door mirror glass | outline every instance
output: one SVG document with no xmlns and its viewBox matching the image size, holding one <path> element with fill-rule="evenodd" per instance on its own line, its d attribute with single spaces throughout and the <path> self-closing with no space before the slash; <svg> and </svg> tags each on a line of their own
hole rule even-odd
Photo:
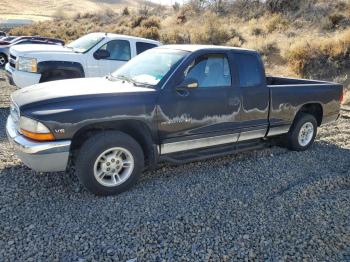
<svg viewBox="0 0 350 262">
<path fill-rule="evenodd" d="M 100 49 L 96 51 L 93 56 L 94 56 L 94 58 L 98 60 L 103 59 L 109 58 L 110 56 L 110 55 L 109 51 L 108 51 L 104 49 Z"/>
<path fill-rule="evenodd" d="M 196 79 L 192 78 L 187 78 L 176 88 L 185 89 L 194 89 L 198 88 L 198 81 Z"/>
</svg>

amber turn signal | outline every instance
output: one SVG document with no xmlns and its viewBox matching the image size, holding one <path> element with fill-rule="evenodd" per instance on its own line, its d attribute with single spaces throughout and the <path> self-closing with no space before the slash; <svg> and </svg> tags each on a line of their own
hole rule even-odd
<svg viewBox="0 0 350 262">
<path fill-rule="evenodd" d="M 55 140 L 55 138 L 52 133 L 35 133 L 22 129 L 21 128 L 21 133 L 28 138 L 39 141 L 50 141 Z"/>
</svg>

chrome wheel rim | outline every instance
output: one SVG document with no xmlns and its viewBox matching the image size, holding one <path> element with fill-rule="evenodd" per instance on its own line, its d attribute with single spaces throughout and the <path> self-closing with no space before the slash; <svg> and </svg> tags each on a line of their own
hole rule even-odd
<svg viewBox="0 0 350 262">
<path fill-rule="evenodd" d="M 299 144 L 304 147 L 305 146 L 307 146 L 311 141 L 313 137 L 314 133 L 314 127 L 312 123 L 311 122 L 307 122 L 303 124 L 299 132 L 298 139 Z"/>
<path fill-rule="evenodd" d="M 103 186 L 112 187 L 120 185 L 126 181 L 131 175 L 133 171 L 134 167 L 134 159 L 131 153 L 127 149 L 120 147 L 115 147 L 106 150 L 98 156 L 94 164 L 94 175 L 97 181 Z"/>
<path fill-rule="evenodd" d="M 6 62 L 6 60 L 4 56 L 0 56 L 0 66 L 4 66 Z"/>
</svg>

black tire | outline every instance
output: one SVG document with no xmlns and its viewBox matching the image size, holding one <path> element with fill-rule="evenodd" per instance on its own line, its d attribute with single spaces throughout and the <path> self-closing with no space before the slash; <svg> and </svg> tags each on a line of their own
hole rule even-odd
<svg viewBox="0 0 350 262">
<path fill-rule="evenodd" d="M 0 54 L 0 68 L 4 67 L 8 61 L 8 59 L 6 55 L 4 54 Z"/>
<path fill-rule="evenodd" d="M 76 164 L 75 164 L 77 176 L 81 182 L 88 190 L 96 195 L 112 195 L 120 193 L 127 190 L 134 184 L 135 184 L 143 170 L 144 164 L 144 155 L 141 146 L 130 136 L 122 132 L 116 131 L 105 131 L 97 134 L 89 138 L 80 148 L 76 160 Z M 134 163 L 132 172 L 126 180 L 119 185 L 113 186 L 106 186 L 100 183 L 95 177 L 94 173 L 95 167 L 95 163 L 101 154 L 105 151 L 116 147 L 125 149 L 132 155 Z"/>
<path fill-rule="evenodd" d="M 312 115 L 305 113 L 301 113 L 294 121 L 292 125 L 290 130 L 287 135 L 287 146 L 290 150 L 297 151 L 303 151 L 308 149 L 313 143 L 317 133 L 317 122 L 316 118 Z M 307 124 L 305 123 L 310 123 L 313 127 L 313 131 L 311 139 L 312 140 L 306 139 L 307 144 L 302 144 L 300 140 L 299 139 L 299 135 L 303 126 Z"/>
</svg>

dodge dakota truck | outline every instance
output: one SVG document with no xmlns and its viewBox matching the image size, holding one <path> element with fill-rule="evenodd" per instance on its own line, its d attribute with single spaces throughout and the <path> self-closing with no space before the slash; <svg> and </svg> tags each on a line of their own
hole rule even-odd
<svg viewBox="0 0 350 262">
<path fill-rule="evenodd" d="M 120 67 L 133 57 L 141 53 L 146 50 L 160 45 L 160 42 L 148 39 L 123 35 L 107 33 L 92 33 L 81 37 L 65 46 L 31 45 L 17 45 L 10 48 L 9 62 L 5 66 L 7 82 L 20 88 L 40 83 L 56 80 L 76 78 L 104 76 L 114 71 Z"/>
<path fill-rule="evenodd" d="M 343 85 L 328 82 L 277 77 L 266 77 L 262 61 L 257 51 L 226 47 L 193 45 L 170 45 L 151 49 L 132 59 L 122 67 L 107 77 L 99 78 L 63 80 L 34 85 L 14 92 L 11 97 L 12 102 L 6 128 L 9 140 L 13 145 L 19 157 L 28 167 L 40 172 L 64 171 L 72 168 L 84 186 L 96 195 L 108 195 L 122 192 L 135 183 L 144 169 L 154 169 L 159 161 L 182 163 L 261 147 L 278 138 L 291 150 L 301 151 L 311 147 L 319 126 L 334 121 L 338 118 L 343 94 Z"/>
</svg>

